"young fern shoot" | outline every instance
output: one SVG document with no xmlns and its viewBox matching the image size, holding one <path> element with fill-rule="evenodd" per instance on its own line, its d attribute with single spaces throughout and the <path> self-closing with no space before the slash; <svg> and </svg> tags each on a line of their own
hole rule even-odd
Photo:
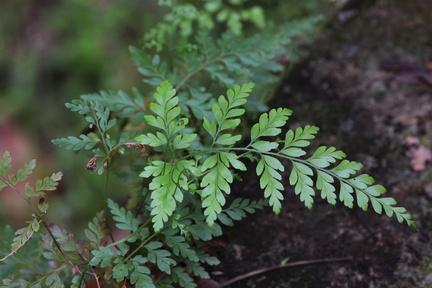
<svg viewBox="0 0 432 288">
<path fill-rule="evenodd" d="M 375 212 L 380 214 L 384 211 L 388 217 L 396 216 L 397 220 L 415 228 L 415 222 L 405 208 L 396 206 L 396 201 L 389 197 L 379 197 L 387 191 L 382 185 L 374 185 L 374 179 L 366 174 L 358 175 L 362 165 L 356 162 L 345 160 L 346 154 L 333 147 L 320 146 L 309 158 L 304 148 L 308 146 L 319 129 L 309 125 L 288 131 L 282 140 L 268 140 L 268 137 L 278 138 L 292 111 L 284 108 L 273 109 L 261 115 L 258 122 L 251 127 L 249 144 L 243 147 L 239 145 L 242 135 L 235 131 L 241 121 L 240 117 L 246 112 L 243 107 L 255 84 L 247 83 L 229 90 L 226 96 L 220 96 L 212 108 L 213 120 L 203 116 L 203 128 L 211 137 L 211 146 L 197 149 L 200 140 L 197 133 L 186 133 L 188 118 L 180 118 L 181 112 L 175 90 L 168 81 L 163 81 L 154 96 L 156 102 L 150 105 L 150 109 L 156 115 L 145 115 L 146 123 L 158 129 L 155 133 L 148 133 L 135 137 L 136 142 L 156 148 L 161 147 L 166 151 L 164 160 L 151 160 L 139 176 L 150 179 L 151 201 L 153 227 L 157 231 L 161 230 L 175 212 L 178 204 L 183 201 L 186 193 L 197 194 L 201 200 L 201 206 L 208 225 L 212 228 L 226 202 L 226 195 L 231 193 L 231 185 L 235 177 L 235 170 L 245 171 L 249 168 L 240 159 L 245 158 L 252 159 L 257 162 L 256 173 L 260 180 L 260 186 L 264 191 L 264 196 L 275 213 L 281 212 L 281 202 L 284 198 L 283 192 L 282 175 L 286 168 L 281 160 L 290 161 L 292 168 L 289 178 L 289 183 L 294 186 L 295 193 L 308 208 L 312 208 L 316 191 L 320 191 L 321 197 L 331 204 L 335 204 L 338 198 L 347 208 L 353 208 L 354 202 L 363 210 L 367 210 L 370 202 Z"/>
</svg>

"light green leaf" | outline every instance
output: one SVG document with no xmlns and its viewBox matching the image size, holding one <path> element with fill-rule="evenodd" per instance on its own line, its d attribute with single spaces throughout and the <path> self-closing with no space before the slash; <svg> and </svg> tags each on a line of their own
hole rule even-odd
<svg viewBox="0 0 432 288">
<path fill-rule="evenodd" d="M 289 117 L 292 113 L 292 111 L 288 109 L 279 108 L 277 109 L 273 109 L 268 112 L 270 113 L 264 113 L 259 117 L 259 122 L 253 125 L 251 129 L 251 143 L 254 143 L 258 138 L 268 136 L 275 136 L 280 135 L 281 131 L 280 127 L 284 126 Z"/>
<path fill-rule="evenodd" d="M 335 147 L 332 147 L 320 146 L 314 153 L 307 161 L 316 167 L 322 168 L 326 168 L 327 167 L 331 164 L 336 162 L 336 160 L 346 157 L 345 153 L 336 149 Z"/>
<path fill-rule="evenodd" d="M 321 191 L 321 197 L 322 199 L 326 199 L 330 204 L 335 205 L 337 196 L 336 197 L 335 190 L 336 190 L 333 183 L 334 181 L 333 177 L 332 177 L 328 174 L 318 170 L 317 172 L 317 176 L 316 185 L 317 189 Z"/>
<path fill-rule="evenodd" d="M 223 134 L 219 136 L 215 142 L 215 144 L 229 146 L 233 145 L 241 139 L 241 135 L 240 135 Z"/>
<path fill-rule="evenodd" d="M 353 161 L 343 160 L 341 163 L 331 170 L 331 171 L 339 176 L 339 177 L 347 179 L 348 178 L 352 175 L 356 174 L 363 166 L 361 163 L 358 163 Z"/>
<path fill-rule="evenodd" d="M 267 152 L 278 147 L 278 143 L 267 141 L 262 140 L 258 140 L 256 141 L 250 145 L 253 148 L 259 151 L 260 152 Z"/>
<path fill-rule="evenodd" d="M 203 126 L 206 131 L 214 138 L 217 132 L 216 133 L 217 129 L 216 124 L 213 122 L 212 122 L 205 117 L 203 117 Z"/>
<path fill-rule="evenodd" d="M 290 147 L 305 147 L 309 146 L 310 142 L 307 140 L 313 139 L 315 138 L 315 134 L 319 131 L 319 128 L 314 126 L 313 126 L 308 125 L 303 128 L 299 127 L 295 130 L 295 134 L 292 130 L 289 130 L 286 134 L 285 139 L 285 143 L 284 148 L 281 150 L 282 154 L 284 150 Z"/>
<path fill-rule="evenodd" d="M 346 206 L 350 208 L 353 208 L 353 203 L 354 199 L 352 195 L 352 194 L 354 191 L 352 187 L 352 186 L 349 185 L 342 181 L 340 181 L 340 189 L 339 198 L 344 204 Z"/>
</svg>

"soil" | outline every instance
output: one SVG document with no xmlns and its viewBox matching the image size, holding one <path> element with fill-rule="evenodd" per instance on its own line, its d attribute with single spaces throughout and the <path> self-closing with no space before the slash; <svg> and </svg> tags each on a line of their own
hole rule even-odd
<svg viewBox="0 0 432 288">
<path fill-rule="evenodd" d="M 307 125 L 315 125 L 321 128 L 314 144 L 337 147 L 347 153 L 348 159 L 364 163 L 363 172 L 369 174 L 388 189 L 387 195 L 394 198 L 411 212 L 419 227 L 419 232 L 384 216 L 356 208 L 350 210 L 340 204 L 332 206 L 317 197 L 313 210 L 306 209 L 291 188 L 286 188 L 282 214 L 276 216 L 269 210 L 260 211 L 228 230 L 222 240 L 230 246 L 220 251 L 221 264 L 213 272 L 215 280 L 222 283 L 239 275 L 285 262 L 292 263 L 298 261 L 343 258 L 347 261 L 332 261 L 278 269 L 254 276 L 223 287 L 432 287 L 432 221 L 432 175 L 427 154 L 407 154 L 406 140 L 419 140 L 410 151 L 417 151 L 421 146 L 427 153 L 432 139 L 432 26 L 430 20 L 432 13 L 432 3 L 428 0 L 407 1 L 403 0 L 387 1 L 383 0 L 362 8 L 355 8 L 356 16 L 342 23 L 335 18 L 324 30 L 316 41 L 308 58 L 294 68 L 270 103 L 270 107 L 288 107 L 295 112 L 289 123 L 290 128 Z M 236 196 L 255 198 L 262 197 L 257 177 L 242 174 L 243 181 L 237 187 Z"/>
</svg>

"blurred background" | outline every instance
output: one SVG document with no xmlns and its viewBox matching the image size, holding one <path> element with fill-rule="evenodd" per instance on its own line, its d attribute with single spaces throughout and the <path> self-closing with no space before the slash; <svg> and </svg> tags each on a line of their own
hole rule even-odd
<svg viewBox="0 0 432 288">
<path fill-rule="evenodd" d="M 48 220 L 55 218 L 56 223 L 66 225 L 72 231 L 77 231 L 91 219 L 96 211 L 102 210 L 102 204 L 98 200 L 105 184 L 105 178 L 84 170 L 90 156 L 59 148 L 51 144 L 51 139 L 73 135 L 78 136 L 85 127 L 85 122 L 79 115 L 68 110 L 63 104 L 84 94 L 108 89 L 131 91 L 132 87 L 141 88 L 142 82 L 128 51 L 128 45 L 141 46 L 144 33 L 154 26 L 163 14 L 156 1 L 132 0 L 37 0 L 0 0 L 0 152 L 12 151 L 14 171 L 32 159 L 38 159 L 33 181 L 48 176 L 57 171 L 64 171 L 64 177 L 58 190 L 51 193 Z M 260 0 L 252 1 L 268 10 L 267 17 L 289 18 L 296 15 L 310 15 L 324 13 L 324 4 L 337 1 L 303 1 L 297 0 L 268 2 Z M 30 217 L 27 204 L 11 191 L 2 191 L 0 195 L 0 224 L 8 223 L 19 227 L 22 222 Z"/>
<path fill-rule="evenodd" d="M 57 171 L 63 171 L 65 175 L 58 190 L 50 194 L 56 193 L 56 202 L 51 196 L 49 217 L 54 217 L 62 223 L 74 221 L 73 223 L 87 222 L 101 207 L 96 200 L 101 195 L 91 195 L 96 191 L 100 191 L 105 179 L 84 170 L 89 156 L 58 148 L 51 143 L 51 139 L 74 135 L 78 136 L 86 124 L 79 116 L 65 108 L 65 103 L 83 94 L 97 92 L 102 89 L 123 89 L 129 91 L 134 86 L 139 86 L 141 82 L 128 52 L 128 45 L 139 46 L 139 42 L 146 28 L 157 19 L 156 1 L 143 1 L 133 0 L 123 1 L 103 0 L 99 1 L 71 0 L 58 1 L 46 0 L 33 1 L 28 0 L 0 1 L 0 153 L 10 149 L 14 162 L 14 170 L 32 159 L 38 159 L 34 178 L 46 177 Z M 1 196 L 0 221 L 17 225 L 30 216 L 27 204 L 10 191 L 3 191 Z"/>
</svg>

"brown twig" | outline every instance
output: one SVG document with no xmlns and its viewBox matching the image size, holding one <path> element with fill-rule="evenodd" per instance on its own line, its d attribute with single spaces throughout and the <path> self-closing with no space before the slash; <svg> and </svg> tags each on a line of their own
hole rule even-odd
<svg viewBox="0 0 432 288">
<path fill-rule="evenodd" d="M 247 274 L 240 275 L 226 282 L 222 283 L 220 287 L 226 287 L 234 283 L 245 279 L 254 276 L 268 272 L 274 270 L 290 267 L 300 266 L 316 264 L 324 263 L 337 262 L 346 261 L 350 261 L 353 259 L 350 257 L 345 257 L 341 258 L 328 258 L 312 260 L 307 260 L 294 262 L 283 264 L 277 265 L 267 268 L 260 269 L 246 273 Z"/>
</svg>

